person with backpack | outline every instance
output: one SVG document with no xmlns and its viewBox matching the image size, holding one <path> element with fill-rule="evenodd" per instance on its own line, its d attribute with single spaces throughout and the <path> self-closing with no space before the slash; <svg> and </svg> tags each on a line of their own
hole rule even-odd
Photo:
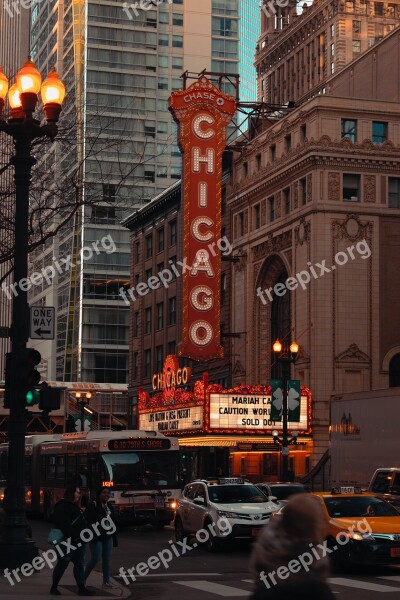
<svg viewBox="0 0 400 600">
<path fill-rule="evenodd" d="M 50 591 L 50 595 L 62 595 L 58 589 L 58 585 L 69 563 L 72 562 L 74 566 L 73 572 L 78 588 L 78 595 L 87 596 L 91 596 L 94 594 L 85 587 L 84 566 L 85 546 L 80 537 L 81 532 L 86 528 L 87 524 L 84 514 L 80 507 L 81 492 L 78 486 L 73 485 L 66 488 L 63 499 L 56 503 L 54 510 L 54 527 L 62 532 L 65 541 L 69 539 L 74 548 L 67 554 L 59 557 L 53 572 L 52 585 Z"/>
<path fill-rule="evenodd" d="M 85 569 L 85 581 L 101 557 L 102 558 L 103 588 L 108 589 L 116 587 L 110 581 L 110 570 L 112 549 L 117 546 L 116 527 L 113 518 L 113 508 L 109 501 L 110 495 L 110 491 L 108 487 L 102 487 L 98 492 L 95 500 L 91 501 L 86 510 L 86 517 L 89 525 L 96 524 L 93 530 L 98 532 L 96 536 L 89 544 L 91 553 L 91 557 Z"/>
</svg>

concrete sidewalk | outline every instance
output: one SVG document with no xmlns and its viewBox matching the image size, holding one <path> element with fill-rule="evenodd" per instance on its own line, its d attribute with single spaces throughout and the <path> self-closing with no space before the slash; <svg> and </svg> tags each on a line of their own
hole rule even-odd
<svg viewBox="0 0 400 600">
<path fill-rule="evenodd" d="M 10 583 L 4 576 L 4 572 L 0 568 L 0 596 L 1 600 L 11 600 L 15 598 L 19 600 L 26 600 L 37 597 L 46 598 L 54 598 L 57 597 L 49 594 L 52 581 L 52 570 L 46 567 L 40 571 L 28 577 L 21 576 L 21 582 L 17 583 L 13 586 Z M 129 588 L 112 579 L 111 583 L 118 587 L 108 590 L 102 589 L 102 573 L 94 569 L 87 580 L 87 588 L 94 593 L 93 598 L 99 599 L 109 600 L 113 598 L 129 598 L 131 595 Z M 77 587 L 73 575 L 73 566 L 71 562 L 58 587 L 62 597 L 74 597 L 78 598 Z"/>
</svg>

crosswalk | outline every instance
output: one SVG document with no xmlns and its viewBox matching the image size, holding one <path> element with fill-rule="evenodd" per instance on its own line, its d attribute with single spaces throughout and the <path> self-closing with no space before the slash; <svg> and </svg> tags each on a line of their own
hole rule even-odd
<svg viewBox="0 0 400 600">
<path fill-rule="evenodd" d="M 198 578 L 188 579 L 173 579 L 172 583 L 198 592 L 202 592 L 223 598 L 247 598 L 252 594 L 253 586 L 253 581 L 249 579 L 230 580 L 228 583 L 226 576 L 223 583 L 209 579 L 202 579 Z M 374 593 L 395 593 L 400 594 L 400 575 L 376 576 L 373 581 L 367 580 L 360 577 L 334 577 L 330 578 L 329 582 L 335 594 L 340 595 L 340 594 L 351 593 L 351 589 Z M 397 586 L 393 585 L 397 582 Z"/>
</svg>

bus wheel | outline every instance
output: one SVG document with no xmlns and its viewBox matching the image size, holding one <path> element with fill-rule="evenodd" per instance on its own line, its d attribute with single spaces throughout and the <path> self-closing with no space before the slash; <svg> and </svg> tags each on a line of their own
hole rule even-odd
<svg viewBox="0 0 400 600">
<path fill-rule="evenodd" d="M 52 513 L 49 498 L 47 497 L 45 497 L 44 503 L 43 514 L 44 520 L 47 522 L 51 522 L 52 518 Z"/>
</svg>

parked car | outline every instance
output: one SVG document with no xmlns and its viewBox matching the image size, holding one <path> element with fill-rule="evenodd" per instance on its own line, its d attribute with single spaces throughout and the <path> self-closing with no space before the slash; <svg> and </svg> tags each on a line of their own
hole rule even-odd
<svg viewBox="0 0 400 600">
<path fill-rule="evenodd" d="M 277 503 L 271 498 L 267 498 L 261 490 L 253 484 L 238 478 L 214 480 L 197 480 L 185 486 L 176 510 L 174 522 L 176 540 L 181 542 L 185 538 L 194 536 L 203 529 L 216 532 L 214 534 L 210 534 L 204 544 L 209 551 L 213 551 L 222 540 L 250 540 L 255 538 L 266 523 L 272 513 L 278 509 Z M 228 535 L 217 526 L 221 518 L 228 522 L 231 530 Z"/>
<path fill-rule="evenodd" d="M 299 493 L 305 493 L 310 491 L 302 483 L 286 482 L 263 482 L 256 484 L 259 489 L 264 492 L 265 495 L 269 497 L 275 497 L 278 502 L 278 506 L 281 507 L 286 503 L 288 498 L 292 495 Z"/>
</svg>

